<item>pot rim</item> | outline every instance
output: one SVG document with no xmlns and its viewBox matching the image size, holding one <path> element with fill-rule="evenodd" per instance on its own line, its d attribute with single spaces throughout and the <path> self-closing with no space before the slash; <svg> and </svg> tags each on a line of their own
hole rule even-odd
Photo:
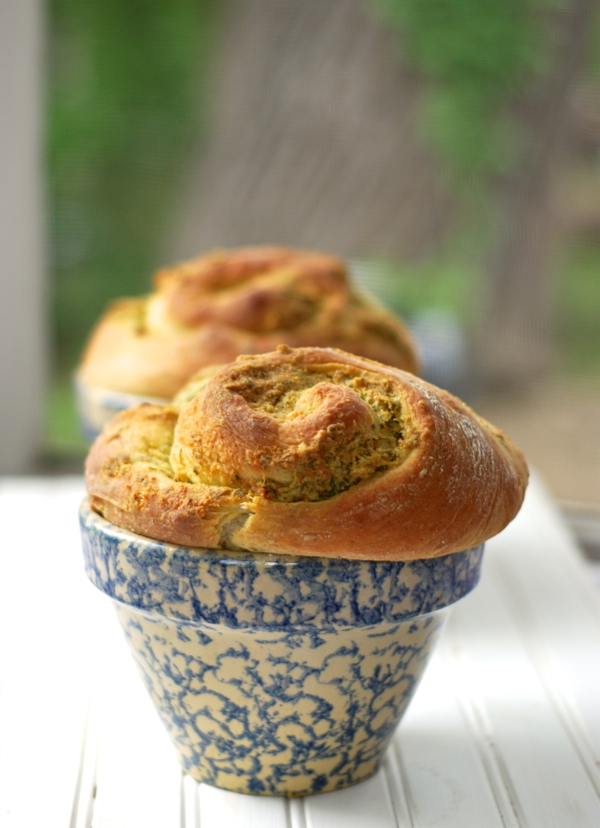
<svg viewBox="0 0 600 828">
<path fill-rule="evenodd" d="M 73 383 L 77 394 L 90 395 L 95 403 L 104 405 L 108 408 L 116 408 L 114 409 L 128 408 L 145 402 L 160 405 L 168 405 L 171 400 L 148 395 L 142 395 L 108 388 L 104 386 L 99 386 L 91 383 L 82 376 L 81 371 L 77 370 L 73 375 Z"/>
<path fill-rule="evenodd" d="M 86 497 L 81 505 L 79 515 L 86 573 L 94 585 L 114 600 L 144 612 L 192 625 L 219 624 L 231 627 L 289 632 L 311 631 L 398 623 L 438 611 L 458 601 L 474 588 L 479 579 L 484 545 L 434 558 L 405 561 L 373 561 L 183 547 L 147 538 L 116 526 L 92 510 Z"/>
</svg>

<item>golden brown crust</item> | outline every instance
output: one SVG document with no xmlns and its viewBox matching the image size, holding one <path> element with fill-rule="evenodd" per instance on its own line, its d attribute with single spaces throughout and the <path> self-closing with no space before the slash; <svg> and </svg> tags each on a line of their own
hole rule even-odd
<svg viewBox="0 0 600 828">
<path fill-rule="evenodd" d="M 222 533 L 221 524 L 230 518 L 231 509 L 236 516 L 241 502 L 229 489 L 221 487 L 208 487 L 175 482 L 170 464 L 169 454 L 177 419 L 177 413 L 169 407 L 145 404 L 120 413 L 106 427 L 92 448 L 86 463 L 86 480 L 91 506 L 116 525 L 156 539 L 196 546 L 215 547 L 219 545 Z"/>
<path fill-rule="evenodd" d="M 475 546 L 500 531 L 519 512 L 527 482 L 527 468 L 521 452 L 501 433 L 453 396 L 405 372 L 335 350 L 312 348 L 294 350 L 284 347 L 263 356 L 241 357 L 208 379 L 202 391 L 178 413 L 174 408 L 145 405 L 119 415 L 92 447 L 86 467 L 86 482 L 93 507 L 114 523 L 139 533 L 178 544 L 290 554 L 372 559 L 404 559 L 432 557 Z"/>
<path fill-rule="evenodd" d="M 397 317 L 352 291 L 343 261 L 323 254 L 275 247 L 253 247 L 227 251 L 216 251 L 158 272 L 155 277 L 156 291 L 147 297 L 121 300 L 111 305 L 92 333 L 82 359 L 79 375 L 86 383 L 107 389 L 169 400 L 197 370 L 208 365 L 231 362 L 237 355 L 269 352 L 282 343 L 294 346 L 332 346 L 413 372 L 418 368 L 409 331 Z"/>
</svg>

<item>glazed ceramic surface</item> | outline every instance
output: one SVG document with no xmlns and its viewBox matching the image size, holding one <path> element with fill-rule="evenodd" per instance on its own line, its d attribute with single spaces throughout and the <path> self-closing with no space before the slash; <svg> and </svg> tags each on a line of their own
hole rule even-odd
<svg viewBox="0 0 600 828">
<path fill-rule="evenodd" d="M 81 428 L 85 437 L 91 442 L 99 435 L 105 424 L 121 411 L 146 402 L 161 404 L 167 404 L 167 400 L 139 396 L 100 388 L 87 384 L 79 377 L 75 377 L 74 386 L 78 416 Z"/>
<path fill-rule="evenodd" d="M 449 605 L 471 591 L 479 577 L 483 546 L 435 559 L 409 562 L 373 562 L 280 556 L 193 549 L 159 543 L 116 528 L 84 506 L 80 514 L 86 572 L 95 585 L 111 597 L 144 681 L 172 738 L 184 770 L 202 782 L 239 792 L 278 795 L 301 795 L 341 788 L 367 778 L 376 770 L 387 745 L 421 677 Z"/>
</svg>

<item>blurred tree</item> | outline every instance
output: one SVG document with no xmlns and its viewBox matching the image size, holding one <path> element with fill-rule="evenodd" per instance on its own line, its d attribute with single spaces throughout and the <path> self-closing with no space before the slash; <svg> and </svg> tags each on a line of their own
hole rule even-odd
<svg viewBox="0 0 600 828">
<path fill-rule="evenodd" d="M 219 53 L 213 71 L 211 130 L 188 186 L 171 250 L 182 257 L 211 246 L 267 241 L 319 247 L 358 258 L 383 257 L 419 264 L 449 249 L 461 266 L 478 269 L 479 322 L 474 331 L 479 373 L 492 383 L 527 381 L 546 367 L 550 353 L 551 313 L 551 256 L 556 227 L 551 196 L 554 172 L 570 141 L 569 98 L 586 55 L 586 42 L 596 5 L 592 0 L 359 0 L 222 0 Z"/>
<path fill-rule="evenodd" d="M 554 293 L 552 264 L 561 220 L 553 198 L 557 174 L 573 140 L 575 122 L 571 116 L 571 101 L 585 61 L 596 3 L 592 0 L 572 0 L 559 5 L 548 3 L 539 24 L 547 38 L 543 65 L 530 73 L 527 83 L 517 86 L 502 103 L 519 135 L 517 155 L 505 170 L 493 177 L 489 187 L 491 230 L 487 235 L 489 242 L 482 261 L 483 285 L 483 310 L 475 337 L 480 368 L 494 383 L 527 382 L 548 367 L 552 349 L 554 316 L 551 305 Z"/>
<path fill-rule="evenodd" d="M 452 225 L 452 205 L 439 162 L 415 132 L 416 109 L 422 84 L 415 69 L 399 60 L 395 33 L 381 23 L 366 0 L 224 0 L 220 5 L 219 43 L 212 70 L 208 135 L 196 158 L 196 167 L 188 183 L 173 246 L 177 255 L 192 255 L 210 245 L 267 242 L 322 247 L 347 256 L 388 256 L 419 260 L 434 253 Z"/>
</svg>

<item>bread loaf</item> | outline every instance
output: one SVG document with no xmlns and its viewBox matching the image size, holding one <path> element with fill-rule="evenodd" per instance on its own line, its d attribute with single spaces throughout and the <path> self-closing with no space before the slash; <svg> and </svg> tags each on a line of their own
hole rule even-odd
<svg viewBox="0 0 600 828">
<path fill-rule="evenodd" d="M 482 419 L 456 398 L 406 372 L 333 349 L 281 347 L 267 355 L 241 357 L 205 379 L 204 388 L 178 411 L 175 407 L 146 404 L 119 414 L 93 445 L 86 464 L 86 482 L 92 508 L 123 528 L 163 541 L 195 547 L 238 549 L 284 554 L 396 560 L 433 557 L 476 546 L 505 527 L 520 510 L 529 474 L 522 454 L 502 432 Z"/>
<path fill-rule="evenodd" d="M 278 247 L 252 247 L 228 251 L 220 250 L 160 271 L 155 276 L 155 292 L 145 297 L 119 300 L 110 307 L 94 329 L 82 358 L 78 377 L 84 384 L 126 393 L 169 400 L 203 366 L 231 362 L 237 355 L 269 352 L 282 343 L 294 346 L 333 346 L 413 372 L 418 368 L 411 338 L 405 326 L 396 316 L 352 290 L 343 261 L 333 256 Z"/>
</svg>

